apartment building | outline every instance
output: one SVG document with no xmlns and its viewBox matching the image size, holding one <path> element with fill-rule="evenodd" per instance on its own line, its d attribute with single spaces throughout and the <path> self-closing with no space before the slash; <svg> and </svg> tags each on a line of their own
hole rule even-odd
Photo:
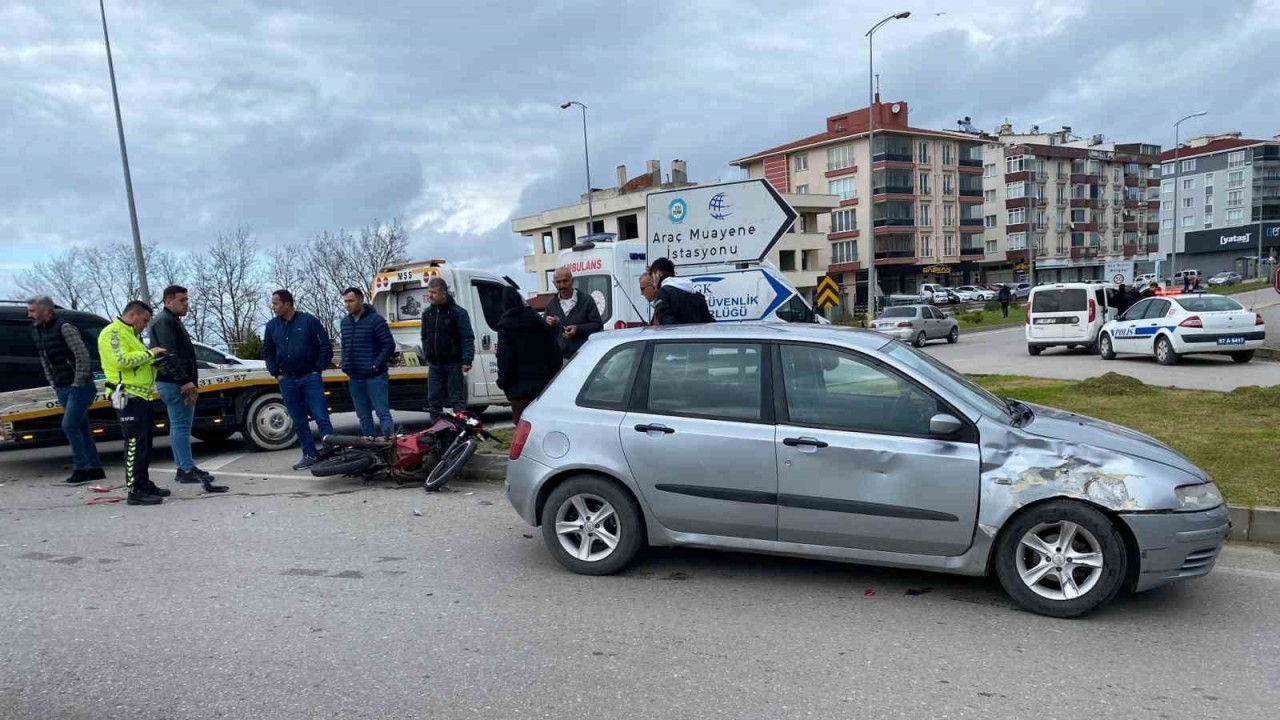
<svg viewBox="0 0 1280 720">
<path fill-rule="evenodd" d="M 533 215 L 512 220 L 512 231 L 531 239 L 533 253 L 524 257 L 524 269 L 538 278 L 538 293 L 553 292 L 553 277 L 560 251 L 571 248 L 586 234 L 611 233 L 621 240 L 644 239 L 646 229 L 646 199 L 649 193 L 697 185 L 688 180 L 686 163 L 680 159 L 672 162 L 669 176 L 664 178 L 659 160 L 649 160 L 644 175 L 628 179 L 625 165 L 617 168 L 617 186 L 607 189 L 594 189 L 591 196 L 594 224 L 588 229 L 589 210 L 586 194 L 576 204 L 547 210 Z M 820 216 L 824 216 L 839 203 L 837 199 L 826 194 L 784 193 L 783 198 L 797 210 L 799 217 L 791 229 L 772 250 L 768 258 L 781 270 L 788 281 L 811 302 L 817 283 L 832 260 L 826 234 L 818 231 Z"/>
<path fill-rule="evenodd" d="M 1171 150 L 1161 154 L 1160 219 L 1160 250 L 1167 255 L 1177 245 L 1177 269 L 1193 268 L 1208 274 L 1229 270 L 1251 278 L 1258 272 L 1259 236 L 1262 240 L 1263 263 L 1273 262 L 1280 247 L 1280 135 L 1269 141 L 1243 138 L 1238 131 L 1194 138 L 1185 142 L 1176 154 Z"/>
<path fill-rule="evenodd" d="M 936 282 L 961 285 L 976 281 L 985 252 L 983 233 L 983 141 L 978 133 L 928 130 L 910 127 L 907 102 L 881 102 L 877 94 L 872 106 L 828 117 L 825 131 L 746 156 L 730 163 L 742 169 L 748 178 L 767 178 L 780 192 L 797 194 L 824 192 L 838 198 L 838 206 L 818 217 L 816 230 L 826 238 L 829 271 L 843 286 L 846 306 L 866 304 L 867 269 L 875 262 L 878 284 L 883 293 L 915 292 L 922 282 Z M 874 150 L 868 142 L 869 121 L 875 113 Z M 872 197 L 867 199 L 869 173 Z"/>
<path fill-rule="evenodd" d="M 983 149 L 985 255 L 982 264 L 987 284 L 1024 279 L 1032 251 L 1036 282 L 1060 282 L 1102 279 L 1106 261 L 1134 261 L 1136 271 L 1146 271 L 1158 256 L 1159 146 L 1139 143 L 1116 144 L 1096 135 L 1086 139 L 1074 137 L 1070 127 L 1044 134 L 1036 127 L 1020 135 L 1006 122 Z"/>
</svg>

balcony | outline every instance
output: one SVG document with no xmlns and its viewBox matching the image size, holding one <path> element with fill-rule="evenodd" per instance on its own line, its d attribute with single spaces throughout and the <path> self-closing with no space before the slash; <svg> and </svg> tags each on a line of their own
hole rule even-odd
<svg viewBox="0 0 1280 720">
<path fill-rule="evenodd" d="M 983 168 L 983 162 L 981 158 L 967 158 L 962 155 L 959 161 L 959 166 L 964 167 Z"/>
<path fill-rule="evenodd" d="M 1155 253 L 1159 253 L 1159 247 L 1158 243 L 1156 244 L 1150 244 L 1150 243 L 1146 245 L 1146 250 L 1148 254 Z"/>
<path fill-rule="evenodd" d="M 1072 198 L 1070 202 L 1070 208 L 1083 208 L 1096 209 L 1098 206 L 1098 200 L 1091 198 Z"/>
<path fill-rule="evenodd" d="M 887 153 L 879 153 L 873 156 L 873 163 L 888 162 L 896 162 L 914 164 L 914 157 L 910 152 L 906 153 L 897 153 L 889 152 Z"/>
<path fill-rule="evenodd" d="M 1139 228 L 1139 222 L 1133 222 L 1127 221 L 1123 223 L 1123 230 L 1126 232 L 1137 232 Z"/>
<path fill-rule="evenodd" d="M 1015 172 L 1005 174 L 1005 182 L 1008 183 L 1024 181 L 1035 182 L 1039 179 L 1036 172 L 1033 170 L 1029 170 L 1025 171 Z"/>
<path fill-rule="evenodd" d="M 860 262 L 854 261 L 855 262 L 833 263 L 828 267 L 828 272 L 835 273 L 856 272 L 862 269 L 862 266 Z"/>
<path fill-rule="evenodd" d="M 1095 258 L 1099 256 L 1099 248 L 1096 246 L 1073 246 L 1070 250 L 1070 256 L 1073 259 L 1088 258 Z"/>
<path fill-rule="evenodd" d="M 967 218 L 961 217 L 959 223 L 960 227 L 983 227 L 983 218 Z"/>
<path fill-rule="evenodd" d="M 1123 201 L 1123 207 L 1126 209 L 1142 209 L 1144 202 L 1140 199 L 1127 199 Z"/>
<path fill-rule="evenodd" d="M 1160 201 L 1156 200 L 1152 200 L 1147 202 L 1147 209 L 1156 211 L 1160 210 Z"/>
<path fill-rule="evenodd" d="M 1023 197 L 1024 198 L 1007 199 L 1005 204 L 1006 210 L 1031 207 L 1031 198 Z"/>
<path fill-rule="evenodd" d="M 964 246 L 962 245 L 960 249 L 960 257 L 963 259 L 980 259 L 985 257 L 985 250 L 983 246 Z"/>
<path fill-rule="evenodd" d="M 966 188 L 962 186 L 959 190 L 959 194 L 962 198 L 967 197 L 974 197 L 981 198 L 983 194 L 983 190 L 981 187 L 975 188 Z"/>
<path fill-rule="evenodd" d="M 1160 231 L 1160 223 L 1147 223 L 1146 228 L 1147 234 L 1158 234 Z"/>
<path fill-rule="evenodd" d="M 1124 176 L 1124 185 L 1127 187 L 1139 187 L 1141 182 L 1141 178 L 1134 176 Z"/>
<path fill-rule="evenodd" d="M 1097 175 L 1082 174 L 1072 173 L 1070 176 L 1070 182 L 1073 184 L 1083 184 L 1094 185 L 1101 184 L 1101 177 Z"/>
<path fill-rule="evenodd" d="M 824 174 L 824 178 L 833 178 L 856 174 L 857 170 L 857 167 L 852 165 L 847 167 L 828 169 Z"/>
<path fill-rule="evenodd" d="M 1099 232 L 1099 223 L 1091 223 L 1077 222 L 1072 224 L 1072 232 Z"/>
<path fill-rule="evenodd" d="M 873 192 L 875 196 L 886 195 L 909 195 L 914 196 L 914 187 L 911 185 L 885 185 L 873 187 Z"/>
<path fill-rule="evenodd" d="M 1126 259 L 1134 257 L 1138 251 L 1138 246 L 1135 244 L 1124 244 L 1123 247 L 1123 255 Z"/>
</svg>

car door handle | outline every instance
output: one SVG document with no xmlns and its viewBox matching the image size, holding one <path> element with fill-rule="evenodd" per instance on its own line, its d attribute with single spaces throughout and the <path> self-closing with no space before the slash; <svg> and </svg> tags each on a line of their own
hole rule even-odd
<svg viewBox="0 0 1280 720">
<path fill-rule="evenodd" d="M 784 438 L 783 445 L 790 447 L 797 447 L 802 446 L 818 448 L 824 448 L 829 447 L 828 443 L 814 438 L 804 437 L 797 438 Z"/>
<path fill-rule="evenodd" d="M 491 340 L 490 336 L 486 334 L 482 336 L 482 348 L 487 351 L 491 345 Z"/>
<path fill-rule="evenodd" d="M 659 424 L 638 424 L 634 426 L 634 430 L 638 432 L 648 433 L 651 432 L 660 432 L 664 434 L 675 434 L 675 429 Z"/>
</svg>

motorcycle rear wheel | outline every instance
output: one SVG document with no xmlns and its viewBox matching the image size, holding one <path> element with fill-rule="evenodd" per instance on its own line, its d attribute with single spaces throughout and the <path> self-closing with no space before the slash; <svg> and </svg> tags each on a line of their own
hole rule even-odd
<svg viewBox="0 0 1280 720">
<path fill-rule="evenodd" d="M 433 467 L 424 484 L 424 490 L 430 491 L 438 489 L 446 484 L 460 470 L 476 451 L 478 447 L 478 438 L 471 436 L 460 442 L 454 442 L 445 452 L 437 464 Z"/>
<path fill-rule="evenodd" d="M 313 463 L 310 469 L 312 475 L 318 477 L 325 477 L 351 475 L 362 475 L 374 467 L 375 457 L 370 453 L 355 453 L 345 452 Z"/>
</svg>

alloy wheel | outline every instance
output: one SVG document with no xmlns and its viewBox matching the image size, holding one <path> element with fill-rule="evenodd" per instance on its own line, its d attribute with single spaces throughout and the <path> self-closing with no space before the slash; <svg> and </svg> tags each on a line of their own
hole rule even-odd
<svg viewBox="0 0 1280 720">
<path fill-rule="evenodd" d="M 618 545 L 621 531 L 618 515 L 612 505 L 598 495 L 583 493 L 568 497 L 557 510 L 555 521 L 555 531 L 561 547 L 571 556 L 583 562 L 597 562 L 608 558 Z"/>
<path fill-rule="evenodd" d="M 1090 531 L 1074 522 L 1064 520 L 1039 524 L 1029 530 L 1020 541 L 1016 555 L 1016 570 L 1023 583 L 1033 592 L 1046 599 L 1059 601 L 1074 600 L 1090 592 L 1103 575 L 1104 560 L 1100 543 Z"/>
</svg>

